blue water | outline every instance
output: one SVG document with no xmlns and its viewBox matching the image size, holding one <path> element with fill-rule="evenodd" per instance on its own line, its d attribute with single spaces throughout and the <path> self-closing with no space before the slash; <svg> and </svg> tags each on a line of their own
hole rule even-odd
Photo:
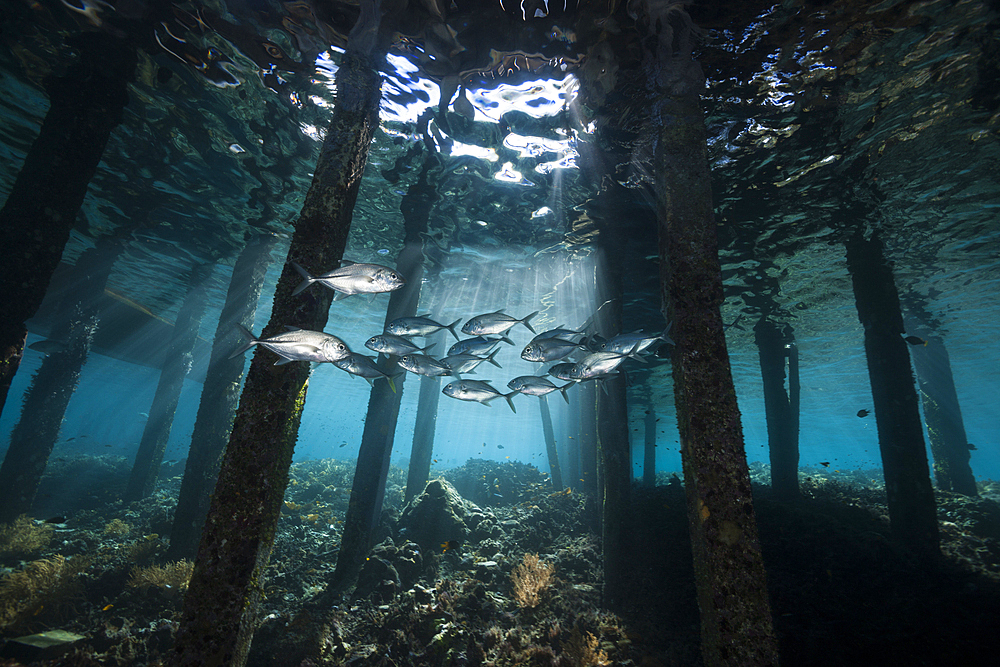
<svg viewBox="0 0 1000 667">
<path fill-rule="evenodd" d="M 930 6 L 920 9 L 929 27 L 901 30 L 848 53 L 835 15 L 809 17 L 798 50 L 784 50 L 758 30 L 735 36 L 710 23 L 702 53 L 709 84 L 704 96 L 727 297 L 722 318 L 744 320 L 726 332 L 749 461 L 767 461 L 767 439 L 758 360 L 752 328 L 768 295 L 776 319 L 794 326 L 801 367 L 801 463 L 804 470 L 880 468 L 874 415 L 859 419 L 858 410 L 873 409 L 862 339 L 844 256 L 843 230 L 856 223 L 881 231 L 905 307 L 928 315 L 949 351 L 976 479 L 1000 479 L 1000 369 L 995 346 L 1000 330 L 1000 281 L 996 117 L 980 99 L 989 83 L 975 35 L 991 10 L 977 2 L 959 7 Z M 630 198 L 615 215 L 648 232 L 629 251 L 624 330 L 661 331 L 653 210 L 648 193 L 649 157 L 642 88 L 632 81 L 598 118 L 580 103 L 585 90 L 606 80 L 582 69 L 547 66 L 506 78 L 483 74 L 466 77 L 473 117 L 456 112 L 431 121 L 429 140 L 442 159 L 429 176 L 438 197 L 424 244 L 429 268 L 418 311 L 446 323 L 502 308 L 518 318 L 540 309 L 534 328 L 581 326 L 596 309 L 593 200 L 601 177 L 623 184 Z M 210 305 L 201 325 L 202 340 L 211 343 L 236 255 L 248 230 L 278 236 L 280 258 L 309 182 L 331 103 L 340 49 L 323 48 L 311 82 L 264 77 L 230 42 L 217 43 L 236 63 L 238 86 L 219 87 L 163 52 L 140 71 L 122 126 L 115 131 L 63 258 L 69 265 L 100 236 L 137 222 L 108 288 L 171 323 L 187 290 L 184 278 L 192 263 L 211 262 Z M 443 77 L 419 69 L 417 52 L 399 52 L 388 59 L 381 114 L 356 211 L 346 258 L 390 264 L 402 245 L 401 200 L 419 172 L 424 155 L 397 163 L 422 137 L 415 122 L 423 112 L 438 108 Z M 91 455 L 134 457 L 159 371 L 92 352 L 52 456 Z M 459 466 L 469 458 L 525 461 L 548 471 L 537 398 L 518 395 L 516 415 L 500 400 L 488 407 L 441 397 L 436 424 L 434 467 Z M 294 458 L 355 459 L 370 396 L 369 385 L 326 364 L 312 374 Z M 48 105 L 38 81 L 61 54 L 39 43 L 0 55 L 0 196 L 6 196 Z M 641 477 L 646 397 L 657 412 L 657 473 L 681 471 L 669 363 L 654 358 L 629 393 L 634 474 Z M 388 295 L 336 301 L 327 328 L 357 350 L 382 328 Z M 503 369 L 482 365 L 474 376 L 504 391 L 509 378 L 539 370 L 518 356 L 532 334 L 518 324 L 498 357 Z M 202 385 L 186 381 L 164 459 L 185 459 Z M 0 420 L 0 451 L 19 416 L 20 399 L 42 356 L 28 349 Z M 416 413 L 417 379 L 407 377 L 392 456 L 395 463 L 407 461 Z M 557 393 L 549 397 L 558 448 L 575 448 L 577 422 Z M 258 334 L 267 322 L 280 259 L 270 268 L 253 329 Z M 585 49 L 566 40 L 554 42 L 568 62 Z M 57 34 L 43 21 L 36 27 L 55 42 Z M 455 341 L 440 333 L 439 352 Z M 582 164 L 597 144 L 599 160 Z M 287 35 L 281 35 L 287 52 L 297 53 Z M 744 68 L 722 69 L 744 57 Z M 585 169 L 605 169 L 595 181 Z"/>
</svg>

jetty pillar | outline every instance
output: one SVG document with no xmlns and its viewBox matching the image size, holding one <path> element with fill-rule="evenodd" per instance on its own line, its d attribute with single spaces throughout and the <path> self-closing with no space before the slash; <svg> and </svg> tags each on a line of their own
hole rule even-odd
<svg viewBox="0 0 1000 667">
<path fill-rule="evenodd" d="M 107 33 L 93 31 L 71 36 L 65 41 L 79 53 L 79 60 L 68 68 L 64 76 L 47 79 L 45 85 L 50 101 L 49 111 L 0 212 L 0 228 L 4 236 L 4 260 L 0 265 L 0 412 L 3 408 L 12 381 L 21 361 L 27 331 L 25 324 L 38 310 L 70 235 L 90 182 L 102 157 L 112 130 L 119 124 L 128 99 L 127 85 L 133 77 L 138 55 L 134 47 Z"/>
<path fill-rule="evenodd" d="M 797 354 L 794 365 L 794 377 L 789 353 L 794 349 L 794 343 L 787 325 L 783 331 L 770 319 L 762 317 L 754 327 L 756 344 L 758 348 L 765 403 L 765 412 L 771 469 L 771 486 L 776 498 L 787 501 L 799 498 L 798 472 L 799 458 L 798 438 L 797 371 Z M 786 359 L 789 359 L 789 386 L 786 392 Z M 792 400 L 793 392 L 796 400 Z"/>
<path fill-rule="evenodd" d="M 935 504 L 913 372 L 911 368 L 898 294 L 890 266 L 885 257 L 881 240 L 874 234 L 867 238 L 859 228 L 847 242 L 847 263 L 851 276 L 859 319 L 864 329 L 864 341 L 886 488 L 891 533 L 894 539 L 920 557 L 935 557 L 940 555 L 939 538 Z"/>
<path fill-rule="evenodd" d="M 661 295 L 665 318 L 672 323 L 674 388 L 698 601 L 700 606 L 702 655 L 706 665 L 758 666 L 778 664 L 778 644 L 774 631 L 744 445 L 743 436 L 720 310 L 723 296 L 703 114 L 698 100 L 705 83 L 700 67 L 683 48 L 678 55 L 672 45 L 663 45 L 660 53 L 647 55 L 651 89 L 656 97 L 652 108 L 656 145 L 654 188 L 658 201 Z M 678 44 L 690 47 L 691 37 L 686 30 L 673 33 Z"/>
<path fill-rule="evenodd" d="M 213 342 L 208 369 L 203 387 L 170 535 L 169 556 L 171 560 L 190 559 L 195 556 L 211 493 L 216 481 L 222 456 L 229 438 L 239 398 L 240 382 L 246 362 L 245 356 L 229 357 L 240 346 L 238 324 L 251 329 L 275 241 L 274 236 L 258 236 L 244 247 L 235 264 Z"/>
<path fill-rule="evenodd" d="M 10 444 L 0 470 L 0 524 L 13 522 L 17 517 L 30 511 L 41 479 L 59 434 L 69 402 L 76 389 L 100 320 L 97 304 L 105 289 L 112 267 L 124 248 L 124 244 L 118 240 L 101 239 L 97 246 L 82 253 L 72 270 L 73 278 L 68 282 L 75 287 L 72 292 L 64 295 L 57 310 L 66 317 L 50 331 L 50 339 L 64 343 L 62 347 L 46 355 L 25 394 L 20 419 L 12 430 Z"/>
<path fill-rule="evenodd" d="M 198 667 L 243 666 L 259 616 L 264 587 L 264 577 L 286 488 L 310 369 L 309 363 L 274 364 L 275 356 L 258 346 L 253 357 L 204 527 L 169 665 Z M 381 79 L 369 49 L 356 49 L 350 40 L 336 76 L 337 98 L 313 177 L 290 243 L 288 260 L 313 270 L 328 270 L 342 260 L 370 144 L 378 123 Z M 302 279 L 289 262 L 285 264 L 276 288 L 271 318 L 261 335 L 266 337 L 281 333 L 286 325 L 317 331 L 325 329 L 332 300 L 331 290 L 312 289 L 293 297 L 291 293 Z M 362 14 L 371 13 L 373 3 L 365 2 Z"/>
<path fill-rule="evenodd" d="M 539 401 L 540 405 L 540 413 L 543 429 L 543 436 L 546 446 L 546 450 L 553 490 L 557 492 L 563 489 L 562 475 L 558 451 L 556 445 L 553 426 L 550 409 L 546 397 L 542 396 Z"/>
<path fill-rule="evenodd" d="M 215 265 L 204 264 L 194 268 L 189 275 L 190 288 L 178 314 L 167 349 L 166 356 L 127 486 L 123 496 L 124 502 L 132 502 L 149 496 L 154 490 L 171 430 L 184 380 L 190 371 L 193 361 L 193 349 L 197 338 L 201 320 L 207 304 L 207 281 Z"/>
</svg>

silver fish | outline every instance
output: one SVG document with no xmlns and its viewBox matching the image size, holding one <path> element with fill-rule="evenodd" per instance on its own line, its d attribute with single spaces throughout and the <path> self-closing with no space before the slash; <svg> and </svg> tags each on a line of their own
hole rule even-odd
<svg viewBox="0 0 1000 667">
<path fill-rule="evenodd" d="M 558 379 L 566 381 L 575 379 L 569 376 L 577 364 L 570 362 L 563 363 L 557 364 L 549 368 L 548 375 Z"/>
<path fill-rule="evenodd" d="M 668 334 L 672 323 L 666 327 L 662 333 L 650 336 L 638 331 L 627 334 L 621 334 L 617 335 L 600 345 L 600 351 L 620 353 L 625 353 L 635 348 L 634 353 L 638 354 L 644 352 L 656 343 L 660 341 L 667 344 L 673 345 L 674 343 Z"/>
<path fill-rule="evenodd" d="M 585 380 L 596 379 L 601 376 L 613 374 L 619 365 L 620 365 L 629 357 L 642 361 L 642 358 L 638 356 L 636 351 L 641 343 L 637 341 L 630 351 L 624 353 L 610 352 L 598 352 L 592 353 L 581 359 L 569 373 L 569 379 L 578 380 Z"/>
<path fill-rule="evenodd" d="M 539 340 L 553 338 L 568 341 L 572 341 L 573 337 L 578 335 L 582 335 L 584 331 L 569 330 L 561 326 L 554 329 L 546 331 L 534 337 L 531 342 L 534 342 Z"/>
<path fill-rule="evenodd" d="M 433 343 L 424 347 L 419 347 L 406 338 L 396 335 L 386 333 L 374 336 L 365 343 L 366 347 L 372 350 L 383 354 L 400 356 L 404 354 L 419 352 L 424 352 L 435 345 Z"/>
<path fill-rule="evenodd" d="M 397 361 L 398 365 L 406 370 L 416 374 L 427 376 L 435 376 L 450 375 L 454 374 L 451 368 L 441 362 L 427 355 L 414 353 L 401 356 Z"/>
<path fill-rule="evenodd" d="M 376 358 L 358 353 L 351 353 L 347 357 L 333 362 L 334 365 L 350 374 L 359 376 L 365 378 L 374 387 L 374 379 L 384 378 L 387 380 L 392 391 L 396 394 L 396 388 L 392 376 L 382 371 L 377 365 Z"/>
<path fill-rule="evenodd" d="M 519 392 L 514 391 L 504 394 L 496 390 L 486 382 L 482 381 L 465 379 L 447 384 L 442 391 L 445 395 L 459 400 L 479 402 L 489 406 L 489 402 L 498 397 L 504 397 L 512 411 L 516 414 L 516 409 L 511 398 Z"/>
<path fill-rule="evenodd" d="M 520 320 L 504 313 L 502 309 L 496 312 L 479 315 L 469 320 L 462 328 L 461 332 L 471 335 L 503 334 L 519 322 L 525 325 L 533 334 L 538 333 L 530 326 L 530 320 L 540 312 L 536 311 Z"/>
<path fill-rule="evenodd" d="M 446 329 L 450 331 L 454 337 L 458 340 L 458 336 L 453 328 L 462 320 L 457 320 L 449 325 L 443 325 L 430 319 L 426 314 L 414 317 L 409 317 L 397 318 L 385 326 L 385 333 L 406 337 L 417 336 L 426 336 L 442 329 Z"/>
<path fill-rule="evenodd" d="M 351 353 L 347 345 L 339 338 L 330 334 L 291 327 L 285 332 L 266 339 L 255 338 L 251 332 L 240 324 L 236 325 L 249 342 L 229 357 L 233 358 L 242 354 L 255 345 L 260 345 L 280 356 L 275 365 L 282 365 L 293 361 L 332 362 L 342 359 Z"/>
<path fill-rule="evenodd" d="M 358 263 L 342 260 L 341 267 L 317 276 L 313 276 L 295 262 L 291 262 L 293 268 L 303 276 L 304 280 L 291 294 L 298 294 L 316 282 L 336 291 L 346 296 L 361 293 L 373 294 L 393 291 L 402 287 L 406 281 L 404 277 L 393 269 L 375 264 Z"/>
<path fill-rule="evenodd" d="M 553 361 L 567 357 L 578 349 L 587 349 L 584 345 L 556 338 L 545 338 L 543 339 L 535 339 L 524 348 L 521 354 L 521 358 L 532 362 L 546 362 Z"/>
<path fill-rule="evenodd" d="M 500 364 L 493 359 L 498 350 L 494 350 L 488 357 L 482 357 L 466 353 L 467 354 L 450 355 L 440 360 L 444 364 L 450 368 L 455 373 L 471 373 L 480 364 L 484 362 L 488 362 L 501 369 Z"/>
<path fill-rule="evenodd" d="M 507 386 L 511 389 L 520 393 L 533 396 L 544 396 L 554 391 L 560 391 L 564 399 L 568 404 L 569 400 L 566 391 L 569 387 L 573 386 L 576 382 L 570 382 L 560 387 L 545 378 L 537 376 L 520 376 L 510 381 Z"/>
<path fill-rule="evenodd" d="M 449 348 L 448 355 L 467 354 L 471 354 L 479 356 L 486 354 L 494 348 L 499 342 L 504 341 L 513 344 L 507 337 L 493 338 L 488 338 L 481 336 L 477 336 L 460 340 Z"/>
</svg>

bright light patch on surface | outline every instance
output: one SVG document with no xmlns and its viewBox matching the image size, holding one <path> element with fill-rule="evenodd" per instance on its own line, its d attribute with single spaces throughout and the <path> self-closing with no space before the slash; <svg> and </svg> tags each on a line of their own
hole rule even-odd
<svg viewBox="0 0 1000 667">
<path fill-rule="evenodd" d="M 505 147 L 517 151 L 520 158 L 540 157 L 547 153 L 553 153 L 561 155 L 574 150 L 571 146 L 570 140 L 555 140 L 539 137 L 519 135 L 515 133 L 509 133 L 504 138 L 503 143 Z"/>
<path fill-rule="evenodd" d="M 454 141 L 450 153 L 453 156 L 469 156 L 484 160 L 491 162 L 496 162 L 499 158 L 494 148 L 485 148 L 470 144 Z"/>
<path fill-rule="evenodd" d="M 315 141 L 322 141 L 323 136 L 319 129 L 315 125 L 307 124 L 301 124 L 300 128 L 303 134 L 304 134 Z"/>
<path fill-rule="evenodd" d="M 529 81 L 516 85 L 501 84 L 495 88 L 470 91 L 471 100 L 475 107 L 489 117 L 498 118 L 509 111 L 518 111 L 534 118 L 550 117 L 560 114 L 576 97 L 580 85 L 574 75 L 568 75 L 561 80 L 551 79 L 544 79 Z"/>
<path fill-rule="evenodd" d="M 552 214 L 553 213 L 552 209 L 547 206 L 543 206 L 532 213 L 531 218 L 537 218 Z"/>
<path fill-rule="evenodd" d="M 521 173 L 514 168 L 512 162 L 506 162 L 494 176 L 495 179 L 500 181 L 523 185 L 533 185 L 531 182 L 526 180 Z"/>
</svg>

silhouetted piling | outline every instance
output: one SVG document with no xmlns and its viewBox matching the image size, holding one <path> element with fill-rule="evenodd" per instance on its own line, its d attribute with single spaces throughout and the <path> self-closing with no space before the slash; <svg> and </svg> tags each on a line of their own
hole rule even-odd
<svg viewBox="0 0 1000 667">
<path fill-rule="evenodd" d="M 644 415 L 644 448 L 643 471 L 643 486 L 649 488 L 655 487 L 656 483 L 655 473 L 656 451 L 656 429 L 657 419 L 655 409 L 650 403 Z"/>
<path fill-rule="evenodd" d="M 601 475 L 602 541 L 604 579 L 603 603 L 611 609 L 621 605 L 628 554 L 627 538 L 625 533 L 627 512 L 630 503 L 631 465 L 627 405 L 627 386 L 622 365 L 618 375 L 602 380 L 602 390 L 597 392 L 597 414 L 599 461 Z M 622 246 L 615 226 L 602 226 L 598 246 L 603 251 L 599 253 L 597 291 L 600 307 L 595 319 L 599 332 L 606 340 L 622 332 L 623 277 L 622 272 Z"/>
<path fill-rule="evenodd" d="M 0 229 L 3 233 L 4 259 L 0 266 L 0 412 L 22 357 L 26 333 L 25 322 L 37 312 L 60 259 L 91 180 L 101 159 L 111 132 L 121 120 L 123 110 L 128 101 L 127 85 L 133 76 L 137 58 L 135 48 L 105 32 L 89 31 L 67 38 L 67 44 L 79 52 L 79 59 L 67 69 L 64 76 L 46 79 L 45 85 L 50 101 L 50 108 L 0 213 Z"/>
<path fill-rule="evenodd" d="M 898 295 L 890 266 L 886 260 L 881 242 L 876 234 L 867 239 L 859 229 L 847 243 L 847 264 L 851 275 L 859 318 L 864 330 L 864 342 L 884 473 L 891 532 L 894 539 L 921 557 L 939 556 L 939 540 L 935 504 L 918 405 L 914 379 L 906 343 L 903 338 L 904 329 Z"/>
<path fill-rule="evenodd" d="M 392 391 L 387 382 L 376 382 L 371 391 L 360 448 L 335 571 L 323 599 L 329 599 L 327 595 L 335 595 L 352 585 L 369 550 L 373 544 L 373 536 L 381 514 L 390 458 L 404 385 L 405 374 L 395 378 L 396 392 Z M 386 324 L 397 318 L 415 316 L 423 273 L 423 255 L 419 235 L 407 230 L 407 242 L 397 259 L 396 269 L 406 277 L 408 284 L 392 293 L 385 318 Z M 382 357 L 383 371 L 394 372 L 388 359 Z"/>
<path fill-rule="evenodd" d="M 347 512 L 336 567 L 327 591 L 320 601 L 325 601 L 352 585 L 373 542 L 373 536 L 381 514 L 390 458 L 405 378 L 404 374 L 396 378 L 396 392 L 392 392 L 386 382 L 376 382 L 371 393 Z M 406 285 L 391 294 L 385 320 L 386 324 L 397 318 L 415 316 L 423 275 L 422 234 L 426 233 L 429 215 L 437 196 L 436 190 L 427 183 L 428 172 L 434 163 L 429 156 L 416 182 L 407 190 L 400 207 L 404 223 L 404 246 L 397 259 L 396 267 L 407 279 Z M 383 357 L 385 372 L 398 372 L 401 367 Z"/>
<path fill-rule="evenodd" d="M 114 263 L 123 250 L 123 243 L 111 240 L 101 240 L 95 248 L 85 251 L 71 270 L 73 276 L 68 282 L 75 290 L 63 296 L 57 309 L 66 318 L 53 327 L 49 339 L 63 344 L 45 357 L 25 394 L 21 416 L 11 434 L 11 441 L 0 471 L 0 523 L 10 523 L 18 516 L 30 511 L 39 484 L 60 431 L 68 404 L 76 389 L 100 319 L 98 305 Z"/>
<path fill-rule="evenodd" d="M 198 335 L 201 320 L 207 304 L 207 281 L 214 265 L 197 266 L 189 275 L 190 288 L 178 313 L 156 389 L 127 486 L 123 496 L 124 502 L 132 502 L 148 496 L 154 491 L 175 415 L 184 381 L 191 369 L 193 358 L 192 352 Z"/>
<path fill-rule="evenodd" d="M 565 437 L 564 441 L 565 446 L 560 448 L 565 464 L 564 470 L 566 471 L 564 478 L 565 486 L 579 492 L 582 486 L 580 468 L 580 461 L 579 432 L 578 427 L 580 423 L 579 419 L 581 412 L 580 391 L 569 391 L 570 403 L 568 409 L 569 421 L 564 431 Z"/>
<path fill-rule="evenodd" d="M 418 402 L 405 495 L 405 502 L 409 502 L 423 491 L 429 476 L 435 434 L 438 406 L 441 394 L 441 386 L 440 377 L 422 376 L 420 380 Z"/>
<path fill-rule="evenodd" d="M 580 404 L 580 411 L 577 438 L 577 445 L 579 449 L 580 473 L 578 484 L 584 495 L 585 511 L 585 519 L 592 529 L 597 530 L 600 523 L 600 515 L 599 478 L 597 462 L 598 457 L 597 432 L 597 383 L 592 381 L 578 383 L 577 387 Z"/>
<path fill-rule="evenodd" d="M 269 558 L 286 487 L 311 365 L 299 362 L 275 366 L 275 355 L 258 346 L 252 361 L 206 520 L 170 663 L 193 666 L 230 665 L 238 667 L 245 662 L 253 632 L 259 620 L 264 584 L 263 575 Z M 374 61 L 349 47 L 343 56 L 336 77 L 337 99 L 310 188 L 292 237 L 287 259 L 313 271 L 324 271 L 337 266 L 343 255 L 372 137 L 377 126 L 381 81 Z M 277 285 L 271 319 L 261 336 L 266 338 L 282 332 L 286 325 L 317 331 L 325 329 L 333 291 L 316 286 L 297 296 L 290 295 L 302 278 L 287 262 Z"/>
<path fill-rule="evenodd" d="M 786 393 L 785 372 L 787 354 L 794 344 L 788 327 L 783 331 L 770 319 L 762 317 L 754 328 L 755 340 L 759 354 L 765 404 L 765 411 L 771 468 L 772 490 L 778 499 L 793 500 L 799 497 L 798 474 L 799 455 L 798 438 L 797 399 L 794 407 L 791 397 L 793 384 L 797 387 L 797 356 L 795 370 L 795 382 L 791 377 L 792 373 L 789 367 L 789 388 Z"/>
<path fill-rule="evenodd" d="M 908 327 L 910 333 L 915 332 L 926 341 L 925 345 L 911 346 L 910 351 L 916 371 L 930 447 L 933 458 L 934 479 L 938 488 L 970 496 L 978 496 L 978 491 L 970 463 L 970 449 L 950 365 L 950 359 L 943 340 L 928 333 Z"/>
<path fill-rule="evenodd" d="M 705 82 L 697 64 L 682 54 L 665 60 L 661 58 L 651 65 L 651 84 L 659 96 L 651 113 L 656 124 L 655 188 L 658 200 L 662 301 L 667 320 L 672 322 L 674 389 L 701 623 L 702 654 L 706 665 L 777 665 L 778 647 L 774 633 L 739 414 L 720 311 L 723 296 L 703 118 L 698 96 Z M 681 32 L 676 37 L 683 46 L 687 38 Z"/>
<path fill-rule="evenodd" d="M 213 343 L 208 369 L 203 387 L 170 535 L 169 558 L 173 560 L 190 559 L 195 555 L 213 487 L 216 481 L 223 452 L 228 441 L 239 398 L 240 381 L 246 361 L 245 355 L 229 358 L 242 342 L 237 323 L 251 330 L 258 302 L 276 238 L 272 236 L 258 236 L 244 248 L 235 264 Z"/>
<path fill-rule="evenodd" d="M 545 441 L 547 457 L 550 470 L 550 475 L 554 491 L 561 491 L 563 488 L 562 476 L 558 452 L 556 445 L 551 415 L 546 396 L 542 396 L 539 400 L 544 441 Z"/>
</svg>

